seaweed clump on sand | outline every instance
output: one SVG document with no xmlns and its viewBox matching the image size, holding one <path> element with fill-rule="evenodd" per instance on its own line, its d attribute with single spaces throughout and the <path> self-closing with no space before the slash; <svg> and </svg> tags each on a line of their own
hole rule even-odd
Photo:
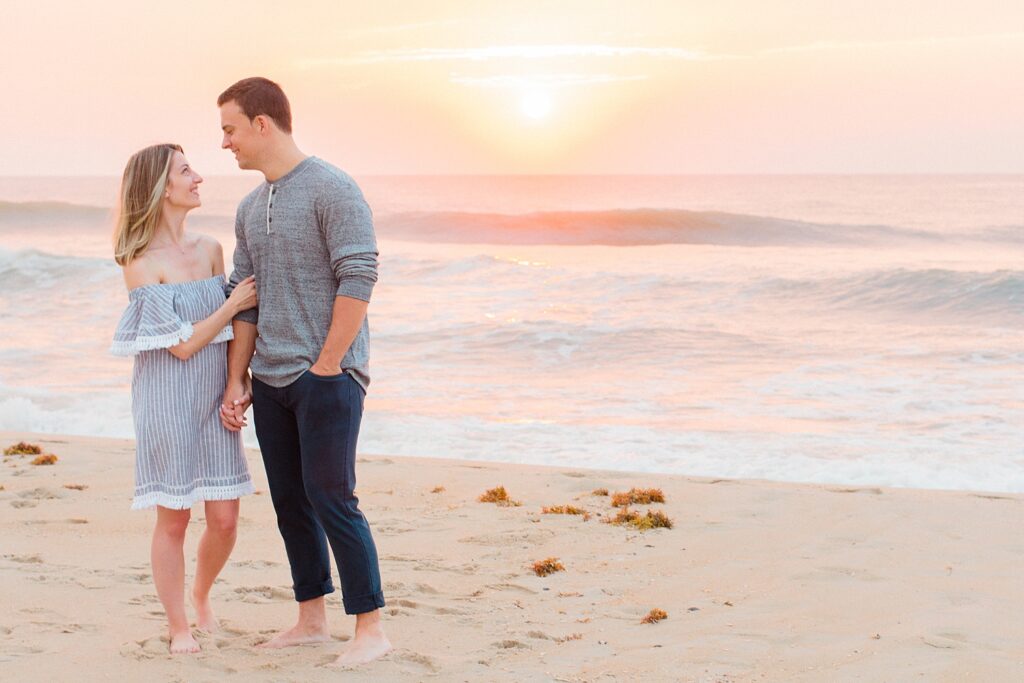
<svg viewBox="0 0 1024 683">
<path fill-rule="evenodd" d="M 534 562 L 532 569 L 537 576 L 544 577 L 559 571 L 564 571 L 566 567 L 556 558 L 553 557 Z"/>
<path fill-rule="evenodd" d="M 548 506 L 542 507 L 542 514 L 578 515 L 582 517 L 584 521 L 588 521 L 590 518 L 590 513 L 580 508 L 570 505 L 560 505 L 556 506 Z"/>
<path fill-rule="evenodd" d="M 626 507 L 632 504 L 640 504 L 665 503 L 665 497 L 661 489 L 652 488 L 646 489 L 632 488 L 627 492 L 617 492 L 612 495 L 612 507 Z"/>
<path fill-rule="evenodd" d="M 38 455 L 42 454 L 42 450 L 38 445 L 32 444 L 23 441 L 4 449 L 4 456 L 21 455 Z"/>
<path fill-rule="evenodd" d="M 663 528 L 670 529 L 674 526 L 671 519 L 661 511 L 652 511 L 648 510 L 645 515 L 626 508 L 622 508 L 614 518 L 607 519 L 606 522 L 614 525 L 627 526 L 631 526 L 639 530 L 643 531 L 656 528 Z"/>
<path fill-rule="evenodd" d="M 523 504 L 519 501 L 512 500 L 503 486 L 499 486 L 488 490 L 478 498 L 479 502 L 492 503 L 505 507 L 518 507 Z"/>
<path fill-rule="evenodd" d="M 431 493 L 435 494 L 444 492 L 446 490 L 444 486 L 435 486 L 431 491 Z"/>
<path fill-rule="evenodd" d="M 52 465 L 56 463 L 58 459 L 57 455 L 51 454 L 47 454 L 43 455 L 38 455 L 36 458 L 32 460 L 31 464 L 36 466 L 43 465 Z"/>
<path fill-rule="evenodd" d="M 640 622 L 644 624 L 652 624 L 667 618 L 668 616 L 667 611 L 656 608 L 650 611 Z"/>
<path fill-rule="evenodd" d="M 608 496 L 609 492 L 607 488 L 599 488 L 592 491 L 592 496 Z"/>
</svg>

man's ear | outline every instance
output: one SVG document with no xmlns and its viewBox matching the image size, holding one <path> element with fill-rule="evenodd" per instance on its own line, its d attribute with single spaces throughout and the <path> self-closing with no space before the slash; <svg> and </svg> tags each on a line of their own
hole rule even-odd
<svg viewBox="0 0 1024 683">
<path fill-rule="evenodd" d="M 256 127 L 258 133 L 264 134 L 270 131 L 270 122 L 267 116 L 260 114 L 253 118 L 253 126 Z"/>
</svg>

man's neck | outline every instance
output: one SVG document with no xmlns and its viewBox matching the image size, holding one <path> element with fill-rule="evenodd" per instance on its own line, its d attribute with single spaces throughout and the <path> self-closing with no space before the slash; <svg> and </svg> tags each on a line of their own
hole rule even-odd
<svg viewBox="0 0 1024 683">
<path fill-rule="evenodd" d="M 281 150 L 276 150 L 261 168 L 267 182 L 273 184 L 296 168 L 307 157 L 291 140 Z"/>
</svg>

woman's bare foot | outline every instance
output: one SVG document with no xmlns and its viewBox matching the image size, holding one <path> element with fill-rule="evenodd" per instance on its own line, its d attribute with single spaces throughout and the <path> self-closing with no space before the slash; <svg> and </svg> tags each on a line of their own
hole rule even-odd
<svg viewBox="0 0 1024 683">
<path fill-rule="evenodd" d="M 277 649 L 300 645 L 325 642 L 331 641 L 325 624 L 321 626 L 306 626 L 299 624 L 286 631 L 280 633 L 270 640 L 256 646 L 262 649 Z"/>
<path fill-rule="evenodd" d="M 341 668 L 352 668 L 373 661 L 387 654 L 392 648 L 391 644 L 381 629 L 374 633 L 364 633 L 356 636 L 346 650 L 329 666 Z"/>
<path fill-rule="evenodd" d="M 193 592 L 192 597 L 192 603 L 195 609 L 197 616 L 196 628 L 209 633 L 217 633 L 220 629 L 220 625 L 214 613 L 208 596 L 203 599 L 199 599 Z"/>
<path fill-rule="evenodd" d="M 201 651 L 200 645 L 194 638 L 191 631 L 187 630 L 176 634 L 172 633 L 170 636 L 170 644 L 169 649 L 171 654 L 180 654 L 197 653 Z"/>
</svg>

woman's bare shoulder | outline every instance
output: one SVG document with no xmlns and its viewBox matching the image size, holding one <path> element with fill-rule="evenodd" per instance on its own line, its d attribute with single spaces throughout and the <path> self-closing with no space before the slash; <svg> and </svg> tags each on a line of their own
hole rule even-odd
<svg viewBox="0 0 1024 683">
<path fill-rule="evenodd" d="M 122 267 L 123 275 L 126 285 L 129 290 L 142 286 L 153 284 L 159 284 L 161 271 L 159 265 L 153 257 L 148 254 L 142 254 L 134 258 L 127 264 Z"/>
<path fill-rule="evenodd" d="M 222 274 L 224 271 L 224 266 L 223 247 L 217 239 L 209 235 L 195 233 L 194 235 L 197 241 L 197 244 L 209 258 L 214 274 Z"/>
</svg>

